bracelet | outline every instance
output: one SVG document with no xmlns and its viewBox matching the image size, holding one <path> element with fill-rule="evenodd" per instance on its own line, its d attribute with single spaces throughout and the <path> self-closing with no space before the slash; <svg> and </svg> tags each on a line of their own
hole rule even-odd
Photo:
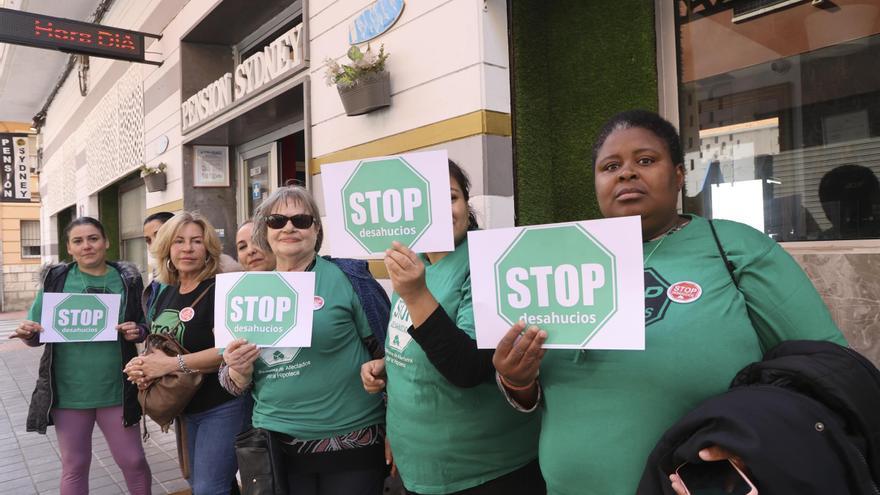
<svg viewBox="0 0 880 495">
<path fill-rule="evenodd" d="M 182 355 L 178 354 L 177 357 L 178 367 L 183 373 L 188 374 L 195 373 L 195 370 L 193 370 L 187 367 L 183 359 Z"/>
<path fill-rule="evenodd" d="M 523 386 L 516 386 L 510 383 L 504 376 L 499 373 L 498 375 L 503 385 L 507 388 L 514 391 L 525 391 L 529 390 L 536 384 L 537 380 L 533 380 L 532 382 L 527 385 Z"/>
</svg>

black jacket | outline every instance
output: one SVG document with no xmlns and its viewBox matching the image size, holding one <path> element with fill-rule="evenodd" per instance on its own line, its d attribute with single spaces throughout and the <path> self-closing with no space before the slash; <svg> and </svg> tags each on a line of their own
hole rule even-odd
<svg viewBox="0 0 880 495">
<path fill-rule="evenodd" d="M 829 342 L 807 341 L 787 341 L 769 351 L 761 362 L 754 363 L 740 371 L 734 379 L 729 391 L 706 401 L 689 413 L 665 433 L 649 457 L 638 490 L 639 495 L 674 495 L 667 477 L 683 462 L 699 462 L 698 451 L 715 444 L 742 458 L 760 495 L 864 495 L 880 495 L 876 481 L 880 479 L 880 372 L 866 359 L 850 349 Z"/>
<path fill-rule="evenodd" d="M 46 433 L 47 427 L 54 424 L 51 414 L 55 393 L 53 361 L 53 344 L 48 343 L 41 358 L 36 385 L 30 404 L 26 424 L 27 432 L 35 431 L 42 434 Z M 133 264 L 122 262 L 106 262 L 109 266 L 118 271 L 123 281 L 124 291 L 123 297 L 124 311 L 124 321 L 142 322 L 143 318 L 140 296 L 143 290 L 143 283 L 139 272 Z M 136 425 L 140 419 L 142 411 L 137 399 L 137 389 L 135 385 L 127 381 L 124 374 L 119 370 L 119 378 L 123 383 L 123 426 Z M 58 264 L 47 267 L 42 277 L 42 288 L 44 292 L 62 292 L 69 270 L 74 264 Z M 137 355 L 135 343 L 124 340 L 120 334 L 119 341 L 124 364 Z M 38 334 L 33 339 L 25 342 L 29 345 L 40 345 Z M 141 336 L 145 336 L 146 328 L 141 327 Z"/>
</svg>

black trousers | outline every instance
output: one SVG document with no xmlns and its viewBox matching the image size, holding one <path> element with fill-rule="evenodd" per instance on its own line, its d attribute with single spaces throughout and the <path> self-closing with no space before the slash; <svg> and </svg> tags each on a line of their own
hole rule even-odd
<svg viewBox="0 0 880 495">
<path fill-rule="evenodd" d="M 512 472 L 478 486 L 452 493 L 447 495 L 546 495 L 546 489 L 537 458 L 524 466 Z M 421 495 L 415 492 L 407 491 L 407 495 Z"/>
<path fill-rule="evenodd" d="M 287 465 L 288 495 L 382 495 L 384 484 L 388 469 L 384 461 L 384 446 L 379 444 L 345 451 L 310 454 L 291 454 L 285 451 L 285 460 Z"/>
</svg>

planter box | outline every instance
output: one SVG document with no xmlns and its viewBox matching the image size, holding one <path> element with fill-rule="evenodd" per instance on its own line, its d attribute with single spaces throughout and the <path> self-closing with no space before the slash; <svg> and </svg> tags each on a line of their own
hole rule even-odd
<svg viewBox="0 0 880 495">
<path fill-rule="evenodd" d="M 337 87 L 341 99 L 347 115 L 350 116 L 362 115 L 378 109 L 390 106 L 391 102 L 390 97 L 390 73 L 384 72 L 372 79 L 367 81 L 362 81 L 350 87 L 345 88 Z"/>
<path fill-rule="evenodd" d="M 166 175 L 163 171 L 162 173 L 152 174 L 143 177 L 146 188 L 148 192 L 153 192 L 164 191 L 166 188 Z"/>
</svg>

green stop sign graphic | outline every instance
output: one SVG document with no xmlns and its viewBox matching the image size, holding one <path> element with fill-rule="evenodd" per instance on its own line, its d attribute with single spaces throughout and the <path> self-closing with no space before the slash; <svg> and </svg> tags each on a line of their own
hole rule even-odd
<svg viewBox="0 0 880 495">
<path fill-rule="evenodd" d="M 226 326 L 234 338 L 243 338 L 254 344 L 262 346 L 273 346 L 293 329 L 297 320 L 297 293 L 280 275 L 273 273 L 264 274 L 246 274 L 235 283 L 226 295 Z"/>
<path fill-rule="evenodd" d="M 497 304 L 499 315 L 511 325 L 521 320 L 546 330 L 549 335 L 546 344 L 583 346 L 594 336 L 616 311 L 617 300 L 615 256 L 578 224 L 553 227 L 524 229 L 494 264 L 494 273 L 498 295 Z"/>
<path fill-rule="evenodd" d="M 108 307 L 95 296 L 86 294 L 74 294 L 64 298 L 53 310 L 53 325 L 55 329 L 65 340 L 73 342 L 93 340 L 106 326 L 108 316 Z"/>
<path fill-rule="evenodd" d="M 431 225 L 430 193 L 428 181 L 406 161 L 398 157 L 368 161 L 361 161 L 342 189 L 343 211 L 346 231 L 362 246 L 370 252 L 381 252 L 390 247 L 392 241 L 396 240 L 407 246 L 412 246 Z"/>
</svg>

